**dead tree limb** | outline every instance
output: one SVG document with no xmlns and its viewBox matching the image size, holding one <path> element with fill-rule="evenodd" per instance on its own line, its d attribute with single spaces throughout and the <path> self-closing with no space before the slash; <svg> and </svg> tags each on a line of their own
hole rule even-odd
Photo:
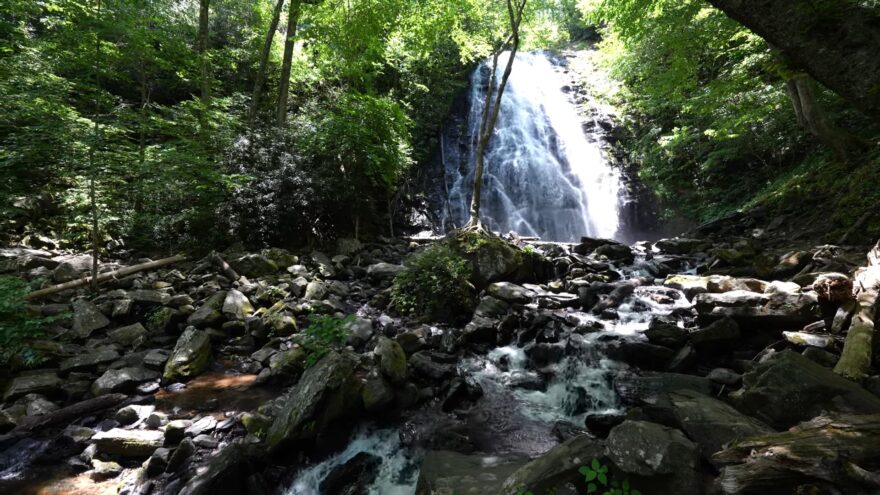
<svg viewBox="0 0 880 495">
<path fill-rule="evenodd" d="M 156 269 L 171 264 L 186 260 L 185 255 L 176 255 L 171 257 L 127 267 L 101 274 L 96 277 L 91 276 L 49 287 L 34 291 L 25 296 L 25 300 L 32 300 L 67 290 L 84 286 L 90 284 L 95 277 L 95 283 L 100 283 L 109 280 L 145 271 Z"/>
<path fill-rule="evenodd" d="M 240 278 L 236 271 L 218 254 L 213 251 L 209 257 L 210 261 L 222 271 L 224 275 L 232 281 L 236 281 Z"/>
</svg>

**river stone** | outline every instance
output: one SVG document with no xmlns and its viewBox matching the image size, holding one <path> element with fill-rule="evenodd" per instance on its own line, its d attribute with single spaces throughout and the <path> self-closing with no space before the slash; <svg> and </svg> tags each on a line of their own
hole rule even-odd
<svg viewBox="0 0 880 495">
<path fill-rule="evenodd" d="M 189 379 L 203 372 L 207 367 L 210 359 L 211 351 L 210 339 L 207 332 L 188 327 L 178 340 L 173 351 L 166 364 L 163 375 L 163 380 L 167 382 L 184 379 Z"/>
<path fill-rule="evenodd" d="M 819 320 L 823 317 L 815 295 L 811 293 L 802 294 L 782 293 L 765 294 L 739 290 L 718 294 L 699 294 L 694 299 L 695 307 L 701 320 L 710 321 L 726 317 L 734 318 L 740 326 L 757 328 L 788 328 L 801 327 Z"/>
<path fill-rule="evenodd" d="M 688 331 L 683 328 L 678 326 L 675 322 L 659 318 L 654 318 L 650 323 L 648 328 L 644 333 L 650 343 L 676 349 L 684 345 L 687 340 Z"/>
<path fill-rule="evenodd" d="M 299 382 L 280 399 L 281 408 L 267 434 L 267 444 L 271 449 L 275 449 L 285 442 L 312 439 L 321 434 L 326 427 L 344 418 L 356 416 L 362 407 L 361 389 L 362 385 L 355 375 L 358 360 L 353 354 L 345 353 L 331 352 L 304 373 Z"/>
<path fill-rule="evenodd" d="M 630 247 L 619 243 L 608 243 L 595 249 L 593 253 L 597 256 L 604 257 L 609 260 L 626 264 L 632 264 L 634 260 L 634 254 Z"/>
<path fill-rule="evenodd" d="M 393 279 L 397 275 L 405 270 L 405 266 L 389 263 L 381 262 L 379 263 L 373 264 L 367 267 L 367 275 L 371 280 L 381 281 Z"/>
<path fill-rule="evenodd" d="M 790 427 L 799 422 L 808 420 L 828 410 L 859 414 L 868 414 L 880 411 L 880 399 L 853 382 L 791 350 L 786 350 L 771 357 L 743 376 L 743 388 L 729 395 L 737 409 L 757 418 L 776 428 L 782 429 Z"/>
<path fill-rule="evenodd" d="M 613 428 L 609 434 L 606 443 L 610 460 L 619 468 L 625 472 L 645 476 L 651 476 L 659 474 L 670 474 L 693 470 L 698 466 L 699 460 L 698 447 L 677 430 L 651 422 L 628 420 Z"/>
<path fill-rule="evenodd" d="M 429 452 L 423 459 L 416 488 L 415 495 L 466 494 L 501 494 L 501 487 L 505 480 L 525 464 L 526 459 L 515 457 L 505 457 L 494 455 L 468 455 L 455 452 L 439 450 Z M 512 492 L 513 495 L 519 492 Z"/>
<path fill-rule="evenodd" d="M 665 254 L 682 255 L 691 254 L 698 250 L 707 246 L 708 245 L 707 241 L 700 239 L 676 237 L 672 238 L 660 239 L 654 243 L 654 247 L 662 253 Z"/>
<path fill-rule="evenodd" d="M 325 254 L 319 251 L 312 251 L 310 256 L 313 262 L 318 266 L 318 270 L 322 277 L 328 278 L 332 278 L 336 276 L 336 270 L 330 258 Z"/>
<path fill-rule="evenodd" d="M 380 376 L 371 374 L 365 381 L 362 396 L 364 407 L 367 412 L 374 413 L 386 410 L 392 403 L 394 399 L 394 394 L 393 390 L 386 380 Z"/>
<path fill-rule="evenodd" d="M 95 367 L 100 364 L 117 360 L 120 356 L 118 352 L 111 348 L 104 348 L 83 354 L 66 359 L 59 364 L 60 371 L 63 373 L 73 371 L 87 369 Z"/>
<path fill-rule="evenodd" d="M 535 295 L 533 292 L 521 286 L 508 282 L 496 282 L 491 284 L 486 288 L 486 292 L 493 297 L 512 303 L 526 304 L 532 300 Z"/>
<path fill-rule="evenodd" d="M 349 330 L 348 343 L 356 345 L 362 345 L 370 340 L 373 335 L 373 323 L 371 320 L 359 317 L 356 317 L 344 326 Z"/>
<path fill-rule="evenodd" d="M 241 292 L 235 289 L 230 289 L 226 295 L 222 307 L 222 312 L 225 317 L 230 320 L 243 320 L 252 314 L 254 309 L 247 297 Z"/>
<path fill-rule="evenodd" d="M 205 300 L 203 304 L 188 317 L 187 323 L 198 328 L 203 328 L 218 324 L 224 319 L 221 310 L 226 298 L 226 292 L 221 291 L 214 294 Z"/>
<path fill-rule="evenodd" d="M 108 431 L 95 434 L 92 439 L 96 446 L 99 453 L 115 456 L 147 459 L 157 448 L 163 446 L 164 436 L 161 431 L 151 430 L 126 430 L 119 428 L 114 428 Z"/>
<path fill-rule="evenodd" d="M 655 372 L 643 372 L 639 375 L 629 373 L 618 375 L 614 380 L 614 387 L 620 397 L 627 402 L 637 403 L 654 400 L 658 396 L 681 390 L 692 390 L 709 396 L 712 392 L 712 384 L 707 378 L 677 373 Z"/>
<path fill-rule="evenodd" d="M 8 403 L 26 395 L 33 393 L 52 396 L 53 395 L 58 395 L 61 390 L 62 381 L 54 371 L 47 370 L 19 376 L 13 379 L 6 389 L 3 397 L 4 401 Z"/>
<path fill-rule="evenodd" d="M 239 275 L 243 275 L 252 278 L 257 278 L 273 274 L 278 271 L 278 265 L 263 255 L 257 254 L 248 254 L 232 260 L 230 264 Z"/>
<path fill-rule="evenodd" d="M 147 332 L 141 323 L 134 323 L 134 324 L 114 329 L 107 332 L 108 337 L 114 342 L 127 347 L 136 345 L 145 336 Z"/>
<path fill-rule="evenodd" d="M 155 371 L 139 367 L 128 367 L 117 369 L 109 369 L 91 385 L 91 393 L 96 396 L 102 395 L 114 392 L 131 392 L 138 384 L 159 378 L 159 373 Z"/>
<path fill-rule="evenodd" d="M 490 234 L 481 234 L 470 232 L 457 231 L 447 237 L 445 241 L 454 252 L 468 261 L 472 267 L 470 281 L 478 290 L 484 288 L 490 283 L 500 281 L 508 281 L 517 283 L 542 281 L 547 278 L 552 269 L 552 265 L 540 255 L 535 252 L 526 251 L 497 236 Z"/>
<path fill-rule="evenodd" d="M 62 262 L 52 271 L 52 277 L 53 281 L 60 284 L 61 283 L 72 281 L 78 279 L 80 276 L 80 271 L 71 262 Z"/>
<path fill-rule="evenodd" d="M 374 481 L 378 473 L 379 468 L 383 461 L 381 457 L 365 452 L 360 452 L 343 464 L 336 467 L 329 472 L 320 485 L 320 493 L 339 495 L 369 495 L 369 487 Z"/>
<path fill-rule="evenodd" d="M 318 280 L 314 280 L 309 282 L 305 289 L 304 299 L 309 300 L 320 300 L 324 298 L 327 293 L 327 289 L 325 283 Z"/>
<path fill-rule="evenodd" d="M 152 349 L 146 353 L 143 359 L 143 365 L 149 368 L 160 369 L 164 367 L 170 355 L 169 351 L 162 349 Z"/>
<path fill-rule="evenodd" d="M 95 330 L 103 328 L 110 324 L 110 320 L 92 303 L 84 299 L 78 299 L 72 302 L 73 314 L 73 330 L 79 337 L 84 339 L 89 337 L 91 333 Z"/>
<path fill-rule="evenodd" d="M 226 446 L 218 453 L 211 456 L 205 464 L 199 466 L 199 468 L 180 490 L 178 495 L 209 495 L 266 493 L 261 490 L 257 491 L 251 476 L 255 472 L 265 470 L 266 462 L 261 451 L 263 445 L 249 445 L 239 442 L 233 442 Z M 174 461 L 169 461 L 168 471 L 176 470 L 179 465 L 173 467 Z M 190 450 L 188 454 L 192 454 L 195 450 Z"/>
<path fill-rule="evenodd" d="M 151 306 L 163 306 L 169 303 L 172 297 L 172 296 L 165 292 L 157 290 L 145 289 L 139 289 L 135 290 L 127 291 L 127 297 L 140 306 L 150 307 Z"/>
<path fill-rule="evenodd" d="M 407 362 L 406 355 L 401 345 L 397 342 L 386 337 L 382 336 L 378 340 L 374 353 L 379 360 L 379 367 L 383 375 L 394 385 L 401 385 L 405 383 L 407 374 Z"/>
<path fill-rule="evenodd" d="M 518 468 L 506 479 L 498 492 L 490 492 L 508 495 L 519 495 L 521 487 L 526 487 L 534 493 L 554 493 L 553 489 L 569 482 L 584 478 L 578 471 L 579 467 L 589 464 L 592 459 L 605 457 L 606 451 L 602 441 L 587 435 L 577 435 L 567 440 L 546 453 Z"/>
<path fill-rule="evenodd" d="M 735 320 L 726 317 L 712 323 L 707 327 L 690 332 L 689 337 L 692 344 L 699 350 L 710 348 L 716 349 L 734 344 L 740 339 L 740 329 Z"/>
<path fill-rule="evenodd" d="M 474 312 L 475 317 L 476 316 L 487 318 L 499 318 L 507 314 L 510 309 L 510 305 L 506 302 L 489 295 L 487 295 L 482 297 Z"/>
</svg>

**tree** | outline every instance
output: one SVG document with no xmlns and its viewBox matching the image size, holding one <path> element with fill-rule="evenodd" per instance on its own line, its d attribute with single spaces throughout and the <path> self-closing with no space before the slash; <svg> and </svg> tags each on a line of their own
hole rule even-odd
<svg viewBox="0 0 880 495">
<path fill-rule="evenodd" d="M 199 0 L 199 18 L 198 41 L 198 50 L 200 62 L 201 106 L 202 104 L 200 124 L 203 142 L 205 140 L 207 129 L 207 112 L 210 105 L 210 83 L 208 50 L 209 44 L 209 0 Z"/>
<path fill-rule="evenodd" d="M 774 0 L 707 0 L 713 5 L 775 46 L 790 60 L 820 82 L 875 119 L 880 119 L 880 21 L 880 9 L 867 3 L 848 0 L 810 0 L 806 1 Z"/>
<path fill-rule="evenodd" d="M 265 82 L 267 68 L 272 45 L 275 33 L 277 30 L 280 19 L 280 15 L 283 8 L 284 0 L 276 0 L 275 6 L 273 12 L 261 52 L 259 66 L 255 79 L 249 118 L 252 124 L 258 110 L 263 86 Z"/>
<path fill-rule="evenodd" d="M 471 199 L 470 218 L 466 228 L 482 229 L 480 214 L 481 191 L 484 166 L 484 152 L 492 136 L 501 106 L 502 97 L 512 70 L 512 66 L 520 44 L 519 31 L 526 0 L 507 0 L 508 19 L 510 24 L 510 33 L 507 39 L 494 53 L 492 57 L 491 73 L 485 97 L 477 140 L 473 194 Z M 503 74 L 497 89 L 495 88 L 496 74 L 499 56 L 509 45 L 510 51 Z"/>
</svg>

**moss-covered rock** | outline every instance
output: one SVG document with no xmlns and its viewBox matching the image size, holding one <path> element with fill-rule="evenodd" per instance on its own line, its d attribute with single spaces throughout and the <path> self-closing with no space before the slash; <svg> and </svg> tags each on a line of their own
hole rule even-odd
<svg viewBox="0 0 880 495">
<path fill-rule="evenodd" d="M 533 282 L 546 280 L 552 268 L 547 260 L 535 252 L 522 249 L 496 235 L 480 232 L 458 230 L 448 234 L 445 240 L 446 244 L 457 254 L 467 260 L 471 264 L 472 270 L 470 279 L 474 286 L 480 289 L 485 288 L 490 283 L 499 281 L 522 282 Z"/>
<path fill-rule="evenodd" d="M 399 343 L 386 337 L 382 336 L 379 339 L 374 351 L 375 355 L 379 358 L 379 364 L 382 374 L 393 384 L 400 385 L 405 382 L 407 374 L 407 368 L 406 355 L 403 349 Z"/>
<path fill-rule="evenodd" d="M 163 377 L 164 381 L 186 380 L 195 377 L 206 369 L 210 360 L 211 352 L 210 338 L 207 332 L 197 330 L 193 327 L 188 327 L 178 340 L 172 353 L 165 366 Z"/>
</svg>

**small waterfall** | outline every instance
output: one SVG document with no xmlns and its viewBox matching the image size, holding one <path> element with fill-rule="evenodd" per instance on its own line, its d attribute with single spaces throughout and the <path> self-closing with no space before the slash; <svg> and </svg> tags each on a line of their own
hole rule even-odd
<svg viewBox="0 0 880 495">
<path fill-rule="evenodd" d="M 519 53 L 516 58 L 508 85 L 503 96 L 497 124 L 485 156 L 484 182 L 481 207 L 484 222 L 493 230 L 557 241 L 575 241 L 584 235 L 612 238 L 619 234 L 619 200 L 621 185 L 619 174 L 609 166 L 600 145 L 601 136 L 595 131 L 583 131 L 583 121 L 575 104 L 565 90 L 566 83 L 548 55 L 543 53 Z M 441 140 L 441 156 L 446 192 L 446 202 L 441 220 L 446 230 L 466 224 L 473 185 L 474 151 L 490 68 L 483 64 L 472 74 L 468 118 L 457 130 L 461 135 L 451 139 L 445 135 Z M 503 54 L 498 63 L 498 80 L 506 61 Z"/>
</svg>

